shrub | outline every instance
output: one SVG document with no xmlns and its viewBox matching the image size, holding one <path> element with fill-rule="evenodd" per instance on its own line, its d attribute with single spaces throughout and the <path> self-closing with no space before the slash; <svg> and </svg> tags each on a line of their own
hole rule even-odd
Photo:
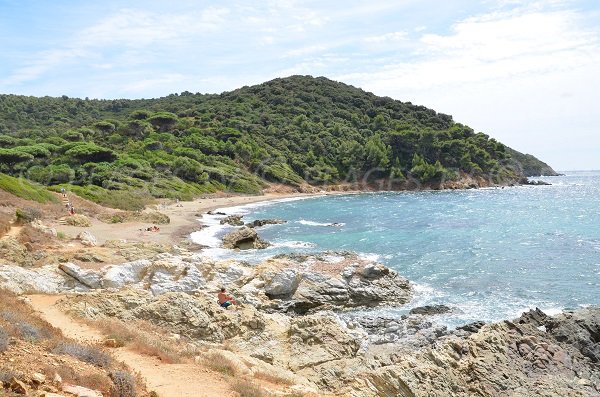
<svg viewBox="0 0 600 397">
<path fill-rule="evenodd" d="M 97 348 L 90 346 L 86 346 L 71 342 L 62 342 L 53 349 L 53 353 L 58 354 L 66 354 L 93 365 L 104 368 L 108 368 L 113 361 L 111 357 Z"/>
<path fill-rule="evenodd" d="M 253 382 L 243 379 L 238 379 L 232 383 L 232 389 L 238 393 L 242 397 L 262 397 L 264 394 L 262 390 L 258 385 Z"/>
<path fill-rule="evenodd" d="M 18 208 L 15 213 L 16 218 L 17 222 L 22 224 L 29 223 L 33 221 L 42 217 L 42 213 L 39 209 L 35 208 L 26 208 L 22 209 Z"/>
<path fill-rule="evenodd" d="M 10 339 L 8 334 L 4 329 L 0 328 L 0 353 L 1 353 L 7 350 L 9 345 L 9 339 Z"/>
<path fill-rule="evenodd" d="M 13 377 L 18 379 L 21 375 L 21 374 L 9 368 L 0 368 L 0 384 L 10 382 L 10 381 Z"/>
<path fill-rule="evenodd" d="M 22 162 L 30 161 L 34 159 L 34 156 L 28 153 L 13 149 L 4 149 L 0 148 L 0 164 L 3 163 L 10 165 L 13 165 Z"/>
<path fill-rule="evenodd" d="M 114 160 L 118 157 L 112 150 L 98 145 L 94 143 L 81 143 L 64 152 L 67 156 L 75 159 L 82 163 L 89 162 L 109 162 Z"/>
<path fill-rule="evenodd" d="M 31 167 L 27 172 L 29 179 L 47 185 L 67 183 L 74 179 L 75 175 L 75 171 L 65 164 L 59 165 L 50 165 L 46 167 L 38 166 Z"/>
<path fill-rule="evenodd" d="M 232 376 L 237 373 L 238 369 L 235 363 L 230 360 L 224 355 L 218 352 L 212 352 L 210 356 L 204 359 L 203 364 L 207 367 L 217 372 L 219 372 L 225 375 Z"/>
<path fill-rule="evenodd" d="M 113 383 L 111 387 L 110 393 L 111 397 L 136 397 L 135 380 L 132 375 L 127 372 L 123 371 L 114 371 L 109 375 Z"/>
<path fill-rule="evenodd" d="M 34 326 L 26 322 L 15 323 L 14 325 L 23 339 L 29 342 L 38 342 L 43 339 L 47 337 L 41 329 Z"/>
<path fill-rule="evenodd" d="M 30 182 L 25 179 L 12 177 L 5 174 L 0 173 L 0 189 L 4 190 L 18 197 L 28 200 L 35 201 L 41 203 L 58 202 L 57 198 L 43 187 Z"/>
<path fill-rule="evenodd" d="M 167 131 L 175 126 L 177 122 L 177 117 L 175 114 L 168 112 L 158 112 L 151 116 L 148 120 L 152 125 L 160 131 Z"/>
<path fill-rule="evenodd" d="M 91 222 L 87 216 L 79 214 L 74 214 L 76 215 L 70 216 L 65 219 L 66 223 L 72 226 L 83 227 L 89 227 L 91 226 Z"/>
</svg>

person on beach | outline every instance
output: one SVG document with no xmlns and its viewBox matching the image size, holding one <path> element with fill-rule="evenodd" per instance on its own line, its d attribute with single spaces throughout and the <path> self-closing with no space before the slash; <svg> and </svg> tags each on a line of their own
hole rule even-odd
<svg viewBox="0 0 600 397">
<path fill-rule="evenodd" d="M 226 290 L 225 288 L 221 288 L 220 292 L 218 294 L 218 302 L 220 306 L 226 309 L 230 306 L 237 303 L 233 297 L 229 295 L 227 295 Z"/>
</svg>

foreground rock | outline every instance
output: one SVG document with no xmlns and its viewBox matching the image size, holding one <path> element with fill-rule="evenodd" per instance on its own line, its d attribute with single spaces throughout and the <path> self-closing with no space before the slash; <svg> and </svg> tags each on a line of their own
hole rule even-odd
<svg viewBox="0 0 600 397">
<path fill-rule="evenodd" d="M 484 326 L 476 333 L 466 335 L 457 333 L 441 338 L 433 345 L 397 355 L 386 345 L 388 362 L 375 370 L 361 374 L 349 387 L 343 388 L 345 395 L 360 396 L 397 395 L 402 396 L 537 396 L 600 396 L 600 367 L 593 361 L 589 347 L 597 343 L 596 337 L 599 331 L 600 308 L 595 308 L 544 318 L 544 327 L 532 322 L 507 321 Z M 557 333 L 547 332 L 543 328 L 553 328 Z M 572 337 L 566 338 L 564 333 L 568 331 Z"/>
<path fill-rule="evenodd" d="M 212 295 L 171 293 L 155 296 L 145 291 L 126 290 L 118 292 L 96 292 L 69 298 L 61 304 L 73 313 L 90 318 L 113 316 L 128 321 L 142 319 L 185 337 L 197 344 L 208 346 L 226 341 L 237 357 L 248 356 L 284 371 L 290 371 L 320 390 L 320 395 L 369 396 L 567 396 L 600 396 L 600 367 L 595 360 L 600 309 L 587 309 L 543 319 L 543 323 L 516 320 L 484 325 L 475 333 L 459 330 L 444 333 L 422 345 L 408 345 L 402 341 L 380 344 L 372 344 L 366 327 L 350 323 L 330 312 L 293 316 L 264 312 L 251 305 L 243 305 L 232 310 L 224 310 L 217 306 Z"/>
<path fill-rule="evenodd" d="M 241 228 L 227 234 L 223 238 L 223 244 L 224 248 L 233 249 L 262 249 L 266 248 L 270 245 L 260 238 L 255 230 L 251 228 L 245 227 Z"/>
<path fill-rule="evenodd" d="M 267 261 L 259 267 L 259 278 L 264 284 L 264 292 L 273 302 L 268 308 L 273 310 L 303 314 L 314 309 L 346 309 L 356 307 L 374 307 L 382 304 L 401 305 L 409 301 L 412 292 L 407 280 L 385 266 L 362 259 L 352 253 L 331 253 L 320 255 L 283 255 Z"/>
</svg>

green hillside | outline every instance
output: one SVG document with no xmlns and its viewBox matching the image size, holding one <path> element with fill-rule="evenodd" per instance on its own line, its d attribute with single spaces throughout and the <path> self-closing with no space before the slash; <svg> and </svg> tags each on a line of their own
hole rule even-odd
<svg viewBox="0 0 600 397">
<path fill-rule="evenodd" d="M 128 100 L 99 100 L 0 95 L 0 172 L 15 176 L 20 175 L 44 185 L 74 184 L 79 194 L 90 197 L 112 196 L 111 192 L 136 192 L 137 196 L 191 198 L 204 192 L 225 191 L 256 193 L 272 182 L 296 186 L 306 183 L 317 185 L 365 179 L 370 181 L 393 178 L 399 189 L 408 186 L 408 181 L 434 185 L 469 174 L 482 177 L 495 183 L 506 183 L 518 180 L 523 174 L 514 161 L 518 156 L 496 140 L 454 121 L 451 116 L 439 113 L 425 107 L 377 96 L 354 87 L 322 78 L 294 76 L 217 95 L 205 95 L 186 92 L 156 99 Z M 533 157 L 526 160 L 537 164 Z"/>
</svg>

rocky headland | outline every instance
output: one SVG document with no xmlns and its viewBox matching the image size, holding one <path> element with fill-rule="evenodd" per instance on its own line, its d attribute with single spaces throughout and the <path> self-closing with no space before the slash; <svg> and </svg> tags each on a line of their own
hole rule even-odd
<svg viewBox="0 0 600 397">
<path fill-rule="evenodd" d="M 156 253 L 148 258 L 88 270 L 73 263 L 27 268 L 5 264 L 0 267 L 0 287 L 20 293 L 67 294 L 58 305 L 73 316 L 90 319 L 116 318 L 126 321 L 145 320 L 202 349 L 195 360 L 206 360 L 217 352 L 228 357 L 247 373 L 268 372 L 287 379 L 306 395 L 390 396 L 600 396 L 600 309 L 588 308 L 551 317 L 539 311 L 529 312 L 517 319 L 491 324 L 477 323 L 453 331 L 436 325 L 430 318 L 452 309 L 444 306 L 416 308 L 400 318 L 387 318 L 363 309 L 378 307 L 400 307 L 411 300 L 411 286 L 408 280 L 387 267 L 347 252 L 328 252 L 310 255 L 280 255 L 255 265 L 238 261 L 213 261 L 179 247 L 171 253 Z M 216 291 L 225 285 L 241 304 L 228 311 L 216 304 Z"/>
</svg>

